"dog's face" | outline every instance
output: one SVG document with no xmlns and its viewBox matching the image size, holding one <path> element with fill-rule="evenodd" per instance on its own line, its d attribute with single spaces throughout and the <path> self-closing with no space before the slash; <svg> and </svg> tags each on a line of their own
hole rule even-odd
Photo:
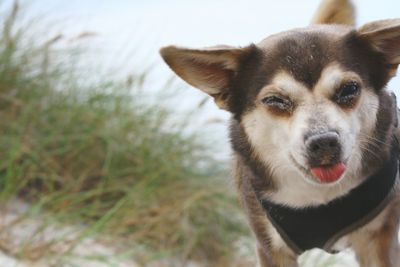
<svg viewBox="0 0 400 267">
<path fill-rule="evenodd" d="M 318 25 L 303 29 L 298 29 L 270 36 L 258 44 L 242 48 L 235 48 L 223 46 L 200 50 L 171 47 L 167 47 L 161 50 L 162 56 L 172 69 L 187 82 L 213 96 L 218 106 L 231 112 L 249 144 L 252 156 L 267 166 L 277 181 L 289 176 L 295 179 L 302 179 L 315 184 L 332 185 L 353 176 L 359 177 L 371 162 L 379 160 L 381 150 L 386 152 L 393 119 L 393 105 L 390 95 L 384 88 L 389 79 L 393 76 L 400 61 L 400 20 L 387 20 L 368 24 L 358 30 L 348 26 Z"/>
<path fill-rule="evenodd" d="M 328 184 L 339 181 L 347 173 L 353 175 L 360 169 L 363 155 L 362 147 L 366 147 L 371 138 L 375 138 L 375 130 L 378 111 L 380 105 L 379 92 L 384 85 L 383 80 L 374 76 L 383 77 L 387 80 L 387 74 L 382 73 L 385 68 L 377 55 L 365 44 L 361 45 L 348 27 L 334 26 L 315 26 L 315 27 L 282 33 L 266 39 L 257 46 L 261 64 L 257 64 L 252 76 L 247 77 L 245 93 L 238 99 L 246 99 L 245 110 L 241 111 L 240 121 L 258 158 L 266 163 L 277 177 L 294 173 L 310 182 Z"/>
</svg>

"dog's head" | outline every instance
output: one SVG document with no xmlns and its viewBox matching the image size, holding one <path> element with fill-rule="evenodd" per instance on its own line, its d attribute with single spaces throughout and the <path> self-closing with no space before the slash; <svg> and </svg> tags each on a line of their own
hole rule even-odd
<svg viewBox="0 0 400 267">
<path fill-rule="evenodd" d="M 232 113 L 236 123 L 246 137 L 245 141 L 250 144 L 251 156 L 267 165 L 276 177 L 286 176 L 292 173 L 312 183 L 328 185 L 352 176 L 360 177 L 368 172 L 369 168 L 375 166 L 387 153 L 390 143 L 393 120 L 393 100 L 384 87 L 395 73 L 400 60 L 400 19 L 371 22 L 357 29 L 350 25 L 332 25 L 322 24 L 284 32 L 270 36 L 257 44 L 241 48 L 220 46 L 203 49 L 190 49 L 171 46 L 161 49 L 161 55 L 169 66 L 185 81 L 212 96 L 219 107 Z M 317 19 L 316 23 L 335 22 L 345 22 L 340 19 L 330 22 L 326 16 Z"/>
</svg>

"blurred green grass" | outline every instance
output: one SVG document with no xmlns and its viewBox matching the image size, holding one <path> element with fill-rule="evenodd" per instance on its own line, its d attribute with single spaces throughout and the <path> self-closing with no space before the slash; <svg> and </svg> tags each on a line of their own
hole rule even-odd
<svg viewBox="0 0 400 267">
<path fill-rule="evenodd" d="M 31 26 L 18 24 L 19 8 L 16 3 L 2 20 L 0 38 L 0 197 L 2 204 L 12 201 L 17 197 L 32 204 L 29 217 L 42 213 L 51 214 L 51 220 L 60 223 L 77 223 L 85 225 L 86 230 L 77 240 L 98 234 L 110 236 L 130 249 L 136 260 L 143 263 L 168 257 L 176 258 L 183 264 L 189 260 L 201 261 L 210 266 L 216 266 L 230 257 L 235 250 L 234 245 L 239 237 L 249 234 L 238 209 L 236 199 L 229 186 L 227 164 L 213 158 L 211 144 L 200 135 L 187 130 L 187 126 L 174 122 L 174 115 L 166 104 L 167 100 L 162 98 L 150 105 L 146 95 L 141 89 L 145 74 L 141 74 L 123 81 L 84 76 L 91 72 L 77 67 L 81 58 L 74 48 L 60 48 L 61 35 L 45 41 L 34 34 Z M 17 254 L 21 257 L 29 257 L 29 250 L 45 258 L 50 249 L 33 248 L 34 244 L 29 244 L 20 248 Z"/>
</svg>

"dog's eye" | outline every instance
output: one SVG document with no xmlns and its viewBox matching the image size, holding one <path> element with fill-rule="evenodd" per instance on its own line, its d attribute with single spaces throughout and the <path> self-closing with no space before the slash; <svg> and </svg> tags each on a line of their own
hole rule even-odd
<svg viewBox="0 0 400 267">
<path fill-rule="evenodd" d="M 347 104 L 352 104 L 355 99 L 359 96 L 360 92 L 360 88 L 359 84 L 355 81 L 351 81 L 342 85 L 335 96 L 334 99 L 338 104 L 349 105 Z"/>
<path fill-rule="evenodd" d="M 263 103 L 268 106 L 284 111 L 291 111 L 293 107 L 293 103 L 287 98 L 282 96 L 269 96 L 262 99 L 262 101 Z"/>
<path fill-rule="evenodd" d="M 352 81 L 347 83 L 342 86 L 340 91 L 339 93 L 341 98 L 351 96 L 358 94 L 359 90 L 359 87 L 357 82 Z"/>
</svg>

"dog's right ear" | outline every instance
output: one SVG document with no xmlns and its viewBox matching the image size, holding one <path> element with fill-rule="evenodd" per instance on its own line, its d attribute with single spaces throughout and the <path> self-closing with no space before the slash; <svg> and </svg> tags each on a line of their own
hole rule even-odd
<svg viewBox="0 0 400 267">
<path fill-rule="evenodd" d="M 368 23 L 361 27 L 358 31 L 359 36 L 366 40 L 378 51 L 384 54 L 388 63 L 396 66 L 400 64 L 400 19 L 388 19 Z"/>
<path fill-rule="evenodd" d="M 341 24 L 354 26 L 355 22 L 355 13 L 354 8 L 350 0 L 324 0 L 320 5 L 312 20 L 312 24 Z"/>
<path fill-rule="evenodd" d="M 189 84 L 199 89 L 212 96 L 219 107 L 229 111 L 228 102 L 230 96 L 229 92 L 232 80 L 238 71 L 240 63 L 250 52 L 252 46 L 244 48 L 237 48 L 225 46 L 219 46 L 203 49 L 195 49 L 181 48 L 173 46 L 161 48 L 160 53 L 165 61 L 174 72 Z"/>
</svg>

